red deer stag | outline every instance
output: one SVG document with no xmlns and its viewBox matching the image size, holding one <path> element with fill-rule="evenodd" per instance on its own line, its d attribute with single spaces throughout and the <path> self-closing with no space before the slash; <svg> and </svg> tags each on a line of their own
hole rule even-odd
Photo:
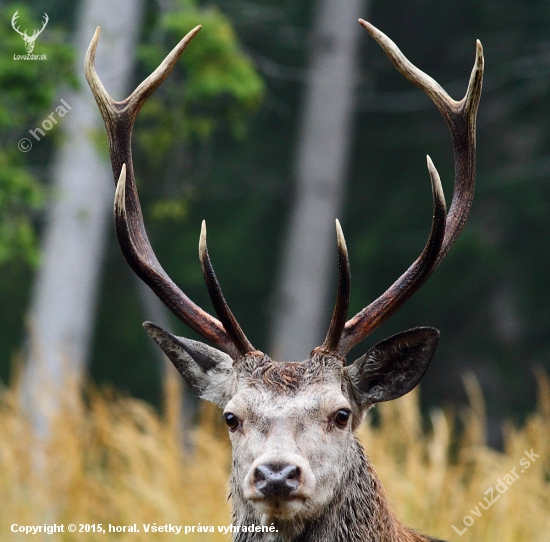
<svg viewBox="0 0 550 542">
<path fill-rule="evenodd" d="M 257 532 L 235 532 L 234 540 L 240 542 L 360 542 L 434 541 L 405 527 L 394 515 L 384 495 L 383 488 L 354 433 L 368 409 L 376 403 L 396 399 L 413 389 L 423 376 L 433 356 L 440 333 L 435 328 L 421 327 L 402 332 L 379 343 L 348 366 L 344 355 L 393 314 L 422 285 L 442 261 L 463 228 L 472 203 L 475 177 L 475 120 L 482 87 L 483 61 L 481 45 L 478 41 L 476 59 L 464 100 L 454 102 L 437 82 L 410 63 L 391 40 L 365 20 L 359 22 L 380 45 L 402 75 L 425 91 L 435 104 L 450 128 L 454 148 L 455 184 L 451 207 L 447 213 L 439 175 L 428 156 L 428 166 L 434 202 L 434 215 L 429 239 L 420 256 L 384 294 L 347 321 L 350 290 L 349 258 L 340 225 L 336 223 L 338 247 L 338 281 L 336 305 L 324 344 L 314 349 L 307 360 L 300 362 L 275 362 L 252 346 L 226 303 L 210 261 L 203 222 L 199 245 L 200 260 L 210 298 L 219 319 L 214 318 L 191 301 L 170 279 L 157 260 L 146 235 L 133 172 L 131 149 L 132 126 L 143 103 L 168 75 L 185 48 L 201 28 L 195 28 L 171 51 L 159 67 L 123 102 L 114 102 L 105 90 L 93 66 L 100 29 L 96 30 L 85 60 L 85 73 L 106 125 L 112 165 L 117 183 L 114 208 L 116 231 L 122 252 L 133 270 L 179 319 L 220 349 L 174 335 L 152 323 L 144 323 L 147 333 L 162 348 L 197 396 L 223 407 L 233 449 L 231 492 L 234 526 L 257 526 Z"/>
</svg>

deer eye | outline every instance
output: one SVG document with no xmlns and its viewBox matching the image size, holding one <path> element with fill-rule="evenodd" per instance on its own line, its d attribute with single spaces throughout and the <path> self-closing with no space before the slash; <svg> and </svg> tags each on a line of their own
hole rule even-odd
<svg viewBox="0 0 550 542">
<path fill-rule="evenodd" d="M 240 423 L 239 419 L 233 414 L 229 412 L 223 414 L 224 419 L 229 429 L 233 431 L 239 427 Z"/>
<path fill-rule="evenodd" d="M 346 426 L 349 420 L 351 413 L 352 412 L 346 409 L 340 409 L 335 413 L 334 417 L 334 421 L 335 425 L 341 428 L 347 427 Z"/>
</svg>

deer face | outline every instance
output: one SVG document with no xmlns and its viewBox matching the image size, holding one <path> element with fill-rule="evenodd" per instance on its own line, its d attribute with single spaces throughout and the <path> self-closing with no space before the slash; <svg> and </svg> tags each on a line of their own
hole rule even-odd
<svg viewBox="0 0 550 542">
<path fill-rule="evenodd" d="M 224 408 L 224 416 L 228 425 L 234 458 L 234 483 L 244 498 L 263 516 L 282 519 L 291 518 L 297 514 L 315 516 L 331 498 L 334 486 L 338 484 L 338 462 L 345 454 L 353 439 L 351 428 L 351 404 L 342 391 L 342 363 L 330 357 L 321 371 L 311 360 L 301 363 L 277 363 L 267 361 L 251 374 L 238 376 L 242 387 Z"/>
<path fill-rule="evenodd" d="M 265 522 L 289 519 L 299 516 L 313 518 L 321 514 L 343 483 L 350 457 L 356 446 L 354 431 L 367 411 L 374 403 L 399 397 L 414 387 L 424 374 L 435 350 L 439 334 L 434 328 L 417 328 L 394 336 L 379 343 L 347 368 L 340 357 L 316 351 L 304 362 L 274 362 L 260 353 L 247 355 L 235 362 L 227 354 L 201 343 L 172 335 L 154 324 L 145 323 L 146 330 L 165 352 L 198 396 L 221 405 L 233 448 L 233 497 L 242 498 L 258 512 Z"/>
</svg>

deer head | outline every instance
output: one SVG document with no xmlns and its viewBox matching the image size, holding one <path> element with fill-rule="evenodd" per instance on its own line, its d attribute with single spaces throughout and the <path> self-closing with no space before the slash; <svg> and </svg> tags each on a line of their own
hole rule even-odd
<svg viewBox="0 0 550 542">
<path fill-rule="evenodd" d="M 114 210 L 118 242 L 130 266 L 177 317 L 216 347 L 174 335 L 152 323 L 144 323 L 147 333 L 161 347 L 198 397 L 222 406 L 233 448 L 232 496 L 236 523 L 276 524 L 280 540 L 426 540 L 403 528 L 391 514 L 378 481 L 354 434 L 366 411 L 375 403 L 396 399 L 413 389 L 423 376 L 433 356 L 440 335 L 436 329 L 425 327 L 411 329 L 381 341 L 348 366 L 345 355 L 379 326 L 418 290 L 442 261 L 463 228 L 471 206 L 475 177 L 475 118 L 480 97 L 483 68 L 482 48 L 478 41 L 476 61 L 464 100 L 453 101 L 437 82 L 410 63 L 392 41 L 366 21 L 359 22 L 380 45 L 399 71 L 428 94 L 446 120 L 453 138 L 456 177 L 452 202 L 448 214 L 438 173 L 428 156 L 428 169 L 432 188 L 434 211 L 430 236 L 420 256 L 388 290 L 348 321 L 347 316 L 350 292 L 350 267 L 344 236 L 337 220 L 338 282 L 335 308 L 326 339 L 305 361 L 275 362 L 252 346 L 229 309 L 213 270 L 206 243 L 206 228 L 203 221 L 198 250 L 205 280 L 217 319 L 196 305 L 171 281 L 160 265 L 147 238 L 134 178 L 130 146 L 133 123 L 143 103 L 167 76 L 186 47 L 201 28 L 195 28 L 172 50 L 160 66 L 124 102 L 114 102 L 95 73 L 94 60 L 99 34 L 97 29 L 85 59 L 85 73 L 106 125 L 116 186 Z M 246 535 L 246 540 L 267 540 L 256 534 Z"/>
<path fill-rule="evenodd" d="M 16 21 L 18 17 L 18 11 L 16 11 L 12 17 L 11 24 L 13 28 L 24 40 L 26 49 L 29 54 L 33 51 L 36 39 L 42 32 L 46 26 L 49 20 L 48 15 L 45 13 L 43 18 L 44 20 L 42 28 L 39 30 L 35 29 L 30 37 L 27 34 L 27 30 L 21 32 L 17 26 L 16 28 Z"/>
</svg>

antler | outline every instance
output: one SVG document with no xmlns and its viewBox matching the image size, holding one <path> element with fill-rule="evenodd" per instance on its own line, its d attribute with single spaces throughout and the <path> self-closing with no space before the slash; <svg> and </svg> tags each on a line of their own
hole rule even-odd
<svg viewBox="0 0 550 542">
<path fill-rule="evenodd" d="M 18 19 L 19 16 L 18 13 L 18 9 L 14 14 L 11 21 L 11 24 L 14 30 L 23 37 L 28 38 L 28 37 L 25 29 L 25 32 L 21 32 L 18 27 L 15 26 L 17 18 Z"/>
<path fill-rule="evenodd" d="M 206 266 L 207 285 L 209 293 L 221 322 L 200 308 L 179 289 L 162 268 L 156 257 L 146 234 L 134 176 L 131 149 L 131 134 L 137 114 L 147 99 L 168 75 L 189 43 L 202 27 L 198 26 L 182 39 L 153 73 L 140 84 L 128 98 L 120 102 L 114 101 L 106 91 L 95 70 L 94 62 L 100 30 L 98 26 L 85 57 L 85 74 L 106 126 L 112 167 L 117 185 L 115 199 L 115 226 L 120 247 L 128 263 L 134 271 L 178 318 L 202 336 L 216 344 L 235 359 L 255 350 L 246 338 L 224 300 L 209 260 L 205 242 L 205 233 L 201 236 L 200 253 L 203 270 Z"/>
<path fill-rule="evenodd" d="M 332 352 L 342 356 L 371 333 L 405 303 L 425 282 L 445 257 L 464 227 L 471 207 L 474 192 L 476 155 L 475 138 L 476 115 L 481 93 L 484 63 L 481 43 L 477 41 L 476 59 L 465 96 L 461 101 L 454 101 L 435 80 L 414 66 L 388 37 L 366 21 L 359 19 L 360 23 L 379 44 L 402 75 L 422 89 L 432 100 L 444 118 L 451 132 L 454 150 L 455 172 L 454 194 L 448 214 L 446 213 L 444 197 L 438 173 L 428 156 L 428 168 L 431 180 L 434 203 L 434 214 L 431 231 L 427 244 L 419 257 L 407 270 L 385 293 L 345 323 L 338 341 L 330 331 L 323 346 L 330 343 Z M 337 305 L 347 306 L 348 300 L 340 297 L 349 296 L 349 291 L 341 292 L 339 287 Z M 333 323 L 337 313 L 336 308 L 330 328 L 340 328 Z"/>
</svg>

